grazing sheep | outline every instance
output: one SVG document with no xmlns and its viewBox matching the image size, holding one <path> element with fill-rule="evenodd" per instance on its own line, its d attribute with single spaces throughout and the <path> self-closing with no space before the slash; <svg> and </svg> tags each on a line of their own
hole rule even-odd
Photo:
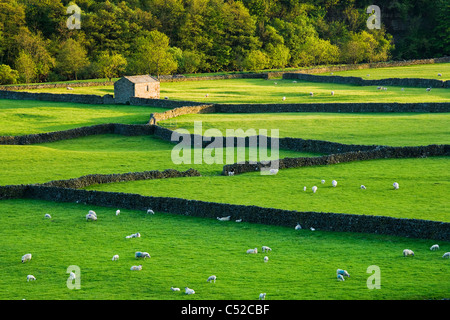
<svg viewBox="0 0 450 320">
<path fill-rule="evenodd" d="M 95 211 L 91 210 L 90 209 L 88 213 L 91 214 L 95 215 L 96 217 L 96 215 Z"/>
<path fill-rule="evenodd" d="M 403 249 L 403 256 L 414 256 L 414 252 L 413 251 L 409 249 L 405 249 L 404 251 Z"/>
<path fill-rule="evenodd" d="M 86 220 L 89 221 L 95 221 L 97 220 L 97 216 L 89 213 L 86 215 Z"/>
<path fill-rule="evenodd" d="M 120 210 L 116 210 L 116 216 L 120 215 Z"/>
<path fill-rule="evenodd" d="M 32 275 L 27 275 L 27 282 L 31 281 L 35 281 L 37 279 Z"/>
<path fill-rule="evenodd" d="M 309 95 L 312 96 L 313 96 L 313 92 L 310 92 Z"/>
<path fill-rule="evenodd" d="M 147 258 L 151 258 L 151 257 L 148 252 L 141 252 L 139 251 L 135 253 L 135 257 L 136 259 L 138 258 L 142 258 L 146 259 Z"/>
<path fill-rule="evenodd" d="M 21 260 L 22 262 L 23 263 L 24 263 L 31 260 L 32 258 L 32 254 L 30 253 L 23 255 Z"/>
<path fill-rule="evenodd" d="M 148 209 L 147 212 L 147 214 L 154 214 L 154 211 L 150 209 Z"/>
<path fill-rule="evenodd" d="M 446 258 L 450 258 L 450 252 L 447 252 L 441 257 Z"/>
<path fill-rule="evenodd" d="M 360 188 L 365 190 L 367 188 L 363 185 L 361 185 Z"/>
<path fill-rule="evenodd" d="M 272 251 L 272 249 L 270 247 L 266 246 L 262 246 L 262 252 L 265 252 Z"/>
<path fill-rule="evenodd" d="M 69 275 L 69 280 L 75 280 L 76 278 L 76 274 L 74 272 L 70 272 Z"/>
<path fill-rule="evenodd" d="M 336 180 L 332 180 L 332 186 L 335 187 L 337 186 L 337 181 Z"/>
<path fill-rule="evenodd" d="M 265 256 L 264 258 L 264 262 L 268 262 L 269 259 L 268 256 Z"/>
<path fill-rule="evenodd" d="M 340 281 L 345 281 L 344 277 L 340 274 L 337 275 L 337 280 Z"/>
<path fill-rule="evenodd" d="M 321 180 L 321 183 L 324 184 L 325 184 L 326 181 L 325 180 Z"/>
<path fill-rule="evenodd" d="M 180 288 L 177 288 L 171 287 L 171 290 L 174 291 L 180 291 Z"/>
<path fill-rule="evenodd" d="M 377 90 L 381 90 L 383 88 L 381 87 L 377 87 Z"/>
<path fill-rule="evenodd" d="M 128 236 L 125 237 L 127 238 L 139 238 L 140 237 L 140 233 L 134 233 L 136 234 L 132 234 Z"/>
<path fill-rule="evenodd" d="M 297 83 L 298 82 L 294 80 L 293 83 Z"/>
<path fill-rule="evenodd" d="M 256 248 L 252 249 L 249 249 L 245 252 L 248 254 L 255 254 L 259 251 L 256 250 L 258 249 Z"/>
<path fill-rule="evenodd" d="M 350 277 L 349 273 L 345 270 L 341 269 L 337 269 L 336 273 L 338 274 L 336 275 L 341 275 L 343 276 Z"/>
<path fill-rule="evenodd" d="M 215 275 L 211 275 L 213 276 L 208 277 L 207 282 L 209 282 L 213 281 L 215 284 L 216 280 L 216 276 Z"/>
<path fill-rule="evenodd" d="M 404 91 L 404 88 L 401 88 L 401 91 Z"/>
<path fill-rule="evenodd" d="M 226 216 L 228 217 L 220 217 L 222 218 L 217 217 L 218 220 L 221 221 L 229 221 L 231 216 Z"/>
<path fill-rule="evenodd" d="M 438 76 L 441 77 L 443 75 L 440 73 L 438 73 Z"/>
<path fill-rule="evenodd" d="M 242 222 L 242 219 L 238 219 L 236 220 L 234 221 L 238 223 Z"/>
<path fill-rule="evenodd" d="M 265 300 L 266 297 L 266 293 L 260 293 L 259 298 L 259 300 Z"/>
<path fill-rule="evenodd" d="M 385 87 L 383 87 L 383 90 L 386 91 L 388 89 Z"/>
<path fill-rule="evenodd" d="M 334 96 L 334 91 L 331 91 L 331 95 Z"/>
<path fill-rule="evenodd" d="M 295 228 L 295 230 L 301 230 L 302 228 L 300 224 L 298 222 Z"/>
<path fill-rule="evenodd" d="M 210 94 L 206 94 L 205 97 L 208 97 L 209 95 Z"/>
<path fill-rule="evenodd" d="M 142 265 L 137 265 L 139 266 L 133 266 L 129 269 L 132 270 L 142 270 Z"/>
<path fill-rule="evenodd" d="M 165 95 L 164 99 L 167 100 L 170 98 L 166 96 Z"/>
<path fill-rule="evenodd" d="M 316 193 L 317 189 L 317 186 L 313 186 L 312 189 L 313 193 Z"/>
<path fill-rule="evenodd" d="M 432 91 L 431 90 L 431 87 L 430 87 L 425 90 L 428 92 Z"/>
<path fill-rule="evenodd" d="M 399 189 L 399 185 L 396 181 L 395 183 L 394 181 L 393 186 L 395 190 Z"/>
<path fill-rule="evenodd" d="M 277 85 L 277 82 L 274 82 L 275 85 Z"/>
<path fill-rule="evenodd" d="M 73 88 L 71 87 L 66 87 L 67 90 L 73 90 Z"/>
<path fill-rule="evenodd" d="M 51 215 L 47 213 L 47 215 L 46 213 L 44 217 L 50 219 L 51 219 Z"/>
<path fill-rule="evenodd" d="M 119 259 L 119 255 L 115 255 L 112 257 L 112 261 L 118 261 Z"/>
<path fill-rule="evenodd" d="M 303 191 L 306 191 L 308 189 L 306 188 L 308 187 L 304 186 Z"/>
<path fill-rule="evenodd" d="M 185 287 L 185 294 L 192 295 L 190 294 L 195 294 L 195 291 L 194 290 L 187 287 Z"/>
<path fill-rule="evenodd" d="M 282 100 L 285 101 L 286 99 L 286 97 L 283 97 Z"/>
<path fill-rule="evenodd" d="M 315 231 L 315 228 L 311 227 L 310 228 L 311 231 Z"/>
<path fill-rule="evenodd" d="M 277 169 L 273 169 L 273 168 L 269 170 L 270 174 L 277 174 L 279 170 Z"/>
<path fill-rule="evenodd" d="M 430 249 L 432 251 L 440 250 L 439 249 L 439 245 L 437 244 L 435 244 L 431 246 Z"/>
</svg>

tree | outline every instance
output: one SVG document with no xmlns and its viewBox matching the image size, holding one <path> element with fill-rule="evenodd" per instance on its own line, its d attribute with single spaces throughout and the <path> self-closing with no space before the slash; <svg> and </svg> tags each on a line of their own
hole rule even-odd
<svg viewBox="0 0 450 320">
<path fill-rule="evenodd" d="M 27 53 L 23 51 L 21 51 L 15 63 L 17 71 L 19 72 L 19 75 L 21 82 L 29 83 L 33 81 L 36 77 L 37 73 L 36 66 L 31 56 Z"/>
<path fill-rule="evenodd" d="M 70 78 L 73 74 L 74 79 L 77 80 L 77 75 L 81 70 L 89 65 L 89 60 L 87 56 L 87 52 L 80 43 L 75 40 L 71 38 L 61 44 L 60 49 L 57 55 L 56 60 L 57 67 L 60 73 Z"/>
<path fill-rule="evenodd" d="M 169 42 L 169 38 L 164 34 L 156 30 L 149 32 L 147 36 L 138 38 L 136 42 L 136 52 L 132 57 L 132 70 L 134 73 L 149 74 L 154 74 L 158 77 L 162 74 L 169 74 L 177 70 L 178 66 L 176 61 L 173 55 L 170 51 Z"/>
<path fill-rule="evenodd" d="M 5 84 L 16 84 L 19 77 L 19 72 L 13 69 L 8 65 L 3 65 L 5 64 L 1 65 L 0 66 L 0 84 L 4 85 Z"/>
<path fill-rule="evenodd" d="M 97 62 L 95 64 L 95 68 L 100 77 L 105 77 L 109 79 L 109 81 L 123 73 L 125 71 L 127 64 L 127 60 L 120 54 L 110 54 L 107 52 L 103 52 L 99 57 Z"/>
<path fill-rule="evenodd" d="M 242 63 L 242 67 L 246 70 L 254 71 L 254 72 L 262 70 L 266 68 L 270 65 L 270 61 L 268 55 L 263 52 L 259 50 L 255 50 L 250 52 L 249 52 L 244 59 Z"/>
<path fill-rule="evenodd" d="M 270 60 L 270 67 L 273 68 L 284 68 L 288 65 L 290 58 L 291 57 L 289 48 L 288 48 L 283 44 L 279 44 L 275 46 L 274 45 L 271 44 L 267 45 L 266 50 L 268 56 Z"/>
</svg>

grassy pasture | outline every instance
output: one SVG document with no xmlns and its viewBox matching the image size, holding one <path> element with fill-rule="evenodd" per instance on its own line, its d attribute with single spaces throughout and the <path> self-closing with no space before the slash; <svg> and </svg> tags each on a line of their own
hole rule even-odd
<svg viewBox="0 0 450 320">
<path fill-rule="evenodd" d="M 295 83 L 291 80 L 274 79 L 270 80 L 256 79 L 229 79 L 225 80 L 210 80 L 175 82 L 161 82 L 161 98 L 167 97 L 174 100 L 183 100 L 210 103 L 229 103 L 233 104 L 244 103 L 330 103 L 387 102 L 411 103 L 416 102 L 450 102 L 450 94 L 448 89 L 434 89 L 428 93 L 424 88 L 405 88 L 403 92 L 400 87 L 391 87 L 386 91 L 377 90 L 377 86 L 358 86 L 339 84 L 306 82 L 302 81 Z M 79 87 L 69 92 L 75 94 L 94 94 L 101 95 L 114 93 L 113 87 L 103 86 L 99 87 Z M 30 89 L 29 91 L 34 92 L 67 93 L 65 88 Z M 310 91 L 314 93 L 313 97 L 309 96 Z M 335 91 L 335 95 L 331 96 L 331 91 Z M 283 97 L 287 97 L 285 101 L 281 101 Z"/>
<path fill-rule="evenodd" d="M 405 159 L 387 159 L 337 164 L 333 165 L 279 170 L 279 174 L 269 176 L 256 173 L 249 173 L 236 176 L 218 176 L 123 182 L 91 186 L 86 189 L 95 190 L 134 193 L 150 196 L 175 197 L 196 200 L 276 208 L 289 210 L 327 212 L 390 216 L 398 218 L 410 218 L 450 222 L 450 213 L 448 205 L 448 195 L 450 191 L 449 159 L 445 157 L 433 157 L 431 158 Z M 394 190 L 392 185 L 396 181 L 400 186 L 400 190 Z M 310 188 L 315 185 L 319 188 L 314 195 Z M 330 184 L 334 178 L 339 185 L 335 188 Z M 360 189 L 360 185 L 365 185 L 367 190 Z M 321 179 L 325 179 L 325 184 L 321 184 Z M 307 191 L 303 191 L 303 186 L 307 186 Z"/>
<path fill-rule="evenodd" d="M 435 144 L 450 144 L 450 113 L 444 113 L 366 113 L 273 113 L 255 114 L 208 114 L 184 115 L 171 120 L 166 120 L 158 123 L 163 126 L 176 124 L 177 127 L 186 129 L 194 133 L 194 121 L 201 121 L 203 132 L 212 128 L 220 130 L 222 134 L 226 134 L 227 129 L 242 129 L 244 132 L 254 128 L 257 134 L 260 129 L 266 129 L 269 136 L 273 129 L 279 129 L 279 137 L 289 137 L 307 139 L 316 139 L 351 144 L 402 146 L 413 146 Z"/>
<path fill-rule="evenodd" d="M 78 300 L 144 299 L 155 300 L 257 300 L 260 292 L 267 292 L 267 300 L 333 300 L 440 299 L 447 297 L 450 290 L 449 261 L 442 258 L 443 252 L 449 251 L 450 242 L 440 242 L 440 251 L 429 251 L 432 241 L 364 234 L 356 234 L 303 230 L 297 231 L 291 228 L 231 222 L 225 223 L 216 220 L 157 213 L 151 216 L 139 211 L 121 210 L 120 216 L 115 215 L 116 208 L 94 207 L 78 204 L 60 203 L 31 200 L 5 200 L 0 202 L 0 232 L 9 237 L 2 237 L 2 249 L 0 253 L 2 284 L 0 299 L 53 300 L 57 299 Z M 80 289 L 69 290 L 66 285 L 68 277 L 67 268 L 73 264 L 79 267 Z M 367 281 L 372 274 L 367 272 L 367 268 L 373 265 L 379 266 L 381 289 L 368 290 Z M 247 249 L 263 245 L 271 246 L 272 252 L 249 255 L 245 253 Z M 336 280 L 336 268 L 347 269 L 351 277 L 342 283 Z M 196 295 L 187 296 L 182 292 L 171 292 L 170 286 L 183 288 L 187 286 L 196 290 Z M 99 217 L 97 222 L 86 222 L 85 215 L 89 209 L 95 210 Z M 135 251 L 148 251 L 151 259 L 137 261 L 134 257 Z M 416 252 L 415 257 L 404 258 L 401 251 L 407 247 Z M 32 261 L 22 264 L 20 258 L 24 253 L 33 253 Z M 125 235 L 141 232 L 141 238 L 125 239 Z M 217 276 L 217 283 L 207 283 L 206 278 L 213 274 Z M 142 271 L 130 271 L 130 266 L 143 264 Z M 28 274 L 33 274 L 37 280 L 32 282 L 25 281 Z M 120 255 L 119 261 L 110 261 L 114 254 Z M 44 213 L 51 213 L 52 219 L 44 219 Z M 270 258 L 267 263 L 262 262 L 265 254 Z"/>
</svg>

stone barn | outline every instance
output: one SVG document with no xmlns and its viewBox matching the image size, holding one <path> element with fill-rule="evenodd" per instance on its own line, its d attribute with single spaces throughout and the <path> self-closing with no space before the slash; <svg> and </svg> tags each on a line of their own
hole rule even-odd
<svg viewBox="0 0 450 320">
<path fill-rule="evenodd" d="M 114 83 L 114 97 L 116 103 L 129 103 L 131 97 L 135 97 L 151 99 L 160 99 L 160 82 L 156 79 L 148 75 L 139 75 L 137 76 L 125 76 L 120 79 Z"/>
</svg>

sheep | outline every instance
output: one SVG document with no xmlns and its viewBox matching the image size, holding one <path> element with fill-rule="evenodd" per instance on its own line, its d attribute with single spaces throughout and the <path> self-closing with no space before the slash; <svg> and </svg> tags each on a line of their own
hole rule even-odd
<svg viewBox="0 0 450 320">
<path fill-rule="evenodd" d="M 259 300 L 265 300 L 266 297 L 266 293 L 260 293 L 259 298 Z"/>
<path fill-rule="evenodd" d="M 73 90 L 73 88 L 71 87 L 66 87 L 67 90 Z"/>
<path fill-rule="evenodd" d="M 185 294 L 192 295 L 190 294 L 195 294 L 195 291 L 194 290 L 187 287 L 185 287 Z"/>
<path fill-rule="evenodd" d="M 443 258 L 450 258 L 450 252 L 446 252 L 442 257 Z"/>
<path fill-rule="evenodd" d="M 337 280 L 340 281 L 345 281 L 344 277 L 340 274 L 337 275 Z"/>
<path fill-rule="evenodd" d="M 360 188 L 365 190 L 367 188 L 363 185 L 361 185 Z"/>
<path fill-rule="evenodd" d="M 264 262 L 268 262 L 269 259 L 268 256 L 265 256 L 264 258 Z"/>
<path fill-rule="evenodd" d="M 205 97 L 208 97 L 209 95 L 210 94 L 206 94 Z"/>
<path fill-rule="evenodd" d="M 95 211 L 91 210 L 90 209 L 88 213 L 93 215 L 97 216 Z"/>
<path fill-rule="evenodd" d="M 51 215 L 47 213 L 47 215 L 46 213 L 44 217 L 50 219 L 51 219 Z"/>
<path fill-rule="evenodd" d="M 437 74 L 439 75 L 437 76 L 442 77 L 442 74 L 440 73 Z"/>
<path fill-rule="evenodd" d="M 337 186 L 337 181 L 336 180 L 332 180 L 332 186 L 335 187 Z"/>
<path fill-rule="evenodd" d="M 150 254 L 147 252 L 141 252 L 139 251 L 135 253 L 135 257 L 136 259 L 139 258 L 144 258 L 144 260 L 147 258 L 151 258 Z"/>
<path fill-rule="evenodd" d="M 312 189 L 313 193 L 316 193 L 317 189 L 317 186 L 313 186 Z"/>
<path fill-rule="evenodd" d="M 295 228 L 295 230 L 301 230 L 302 228 L 300 224 L 298 222 Z"/>
<path fill-rule="evenodd" d="M 334 91 L 331 91 L 331 95 L 334 96 Z"/>
<path fill-rule="evenodd" d="M 315 228 L 311 227 L 310 228 L 311 231 L 315 231 Z"/>
<path fill-rule="evenodd" d="M 24 263 L 31 260 L 32 258 L 32 254 L 30 253 L 26 253 L 28 254 L 23 255 L 21 260 L 22 262 L 23 263 Z"/>
<path fill-rule="evenodd" d="M 262 252 L 268 252 L 273 250 L 269 247 L 267 246 L 266 246 L 262 246 Z"/>
<path fill-rule="evenodd" d="M 381 87 L 377 87 L 377 90 L 381 90 L 383 88 Z"/>
<path fill-rule="evenodd" d="M 164 99 L 167 100 L 170 98 L 166 96 L 165 95 Z"/>
<path fill-rule="evenodd" d="M 258 250 L 257 252 L 257 248 L 253 248 L 255 249 L 249 249 L 245 252 L 248 254 L 257 254 Z"/>
<path fill-rule="evenodd" d="M 277 82 L 274 82 L 275 85 L 277 85 Z"/>
<path fill-rule="evenodd" d="M 337 275 L 341 275 L 346 277 L 350 277 L 349 273 L 345 270 L 341 269 L 337 269 L 336 273 Z"/>
<path fill-rule="evenodd" d="M 120 215 L 120 210 L 116 210 L 116 216 Z"/>
<path fill-rule="evenodd" d="M 136 234 L 132 234 L 128 236 L 125 237 L 127 238 L 139 238 L 140 237 L 140 233 L 134 233 Z"/>
<path fill-rule="evenodd" d="M 216 280 L 216 276 L 215 275 L 211 275 L 213 276 L 208 277 L 207 282 L 209 282 L 213 281 L 215 284 Z"/>
<path fill-rule="evenodd" d="M 312 97 L 313 96 L 313 92 L 311 92 L 308 94 Z"/>
<path fill-rule="evenodd" d="M 432 88 L 430 87 L 425 90 L 428 92 L 430 92 Z"/>
<path fill-rule="evenodd" d="M 154 211 L 152 209 L 148 209 L 147 212 L 147 214 L 154 214 Z"/>
<path fill-rule="evenodd" d="M 414 252 L 412 250 L 408 249 L 404 249 L 403 251 L 403 255 L 404 257 L 409 256 L 414 256 Z"/>
<path fill-rule="evenodd" d="M 325 184 L 326 181 L 325 180 L 321 180 L 321 183 L 324 184 Z"/>
<path fill-rule="evenodd" d="M 437 244 L 435 244 L 431 246 L 430 249 L 432 251 L 439 250 L 439 245 Z"/>
<path fill-rule="evenodd" d="M 286 99 L 286 97 L 284 97 L 283 96 L 282 101 L 285 101 Z"/>
<path fill-rule="evenodd" d="M 139 266 L 133 266 L 129 269 L 133 271 L 134 270 L 138 270 L 136 271 L 142 270 L 142 265 L 137 265 Z"/>
<path fill-rule="evenodd" d="M 396 182 L 394 182 L 393 185 L 394 189 L 397 190 L 399 189 L 399 184 Z"/>
<path fill-rule="evenodd" d="M 176 288 L 175 286 L 175 289 L 172 285 L 171 290 L 174 291 L 180 291 L 180 288 Z"/>
<path fill-rule="evenodd" d="M 297 83 L 298 82 L 294 80 L 293 83 Z"/>
<path fill-rule="evenodd" d="M 112 261 L 118 261 L 119 259 L 119 255 L 115 254 L 117 255 L 115 255 L 112 257 Z"/>
<path fill-rule="evenodd" d="M 274 174 L 273 175 L 278 173 L 278 169 L 275 169 L 273 168 L 269 170 L 270 174 Z"/>
<path fill-rule="evenodd" d="M 76 274 L 74 272 L 70 272 L 69 275 L 69 280 L 75 280 L 76 278 Z"/>
<path fill-rule="evenodd" d="M 219 217 L 221 218 L 217 217 L 217 219 L 220 221 L 229 221 L 231 216 L 226 216 L 228 217 Z"/>
<path fill-rule="evenodd" d="M 242 219 L 238 219 L 236 220 L 234 221 L 238 223 L 242 222 Z"/>
<path fill-rule="evenodd" d="M 32 275 L 27 275 L 27 282 L 31 281 L 35 281 L 37 279 Z"/>
<path fill-rule="evenodd" d="M 303 191 L 306 191 L 307 189 L 307 187 L 305 185 L 303 188 Z"/>
<path fill-rule="evenodd" d="M 86 215 L 86 221 L 95 221 L 97 220 L 97 216 L 89 213 Z"/>
</svg>

